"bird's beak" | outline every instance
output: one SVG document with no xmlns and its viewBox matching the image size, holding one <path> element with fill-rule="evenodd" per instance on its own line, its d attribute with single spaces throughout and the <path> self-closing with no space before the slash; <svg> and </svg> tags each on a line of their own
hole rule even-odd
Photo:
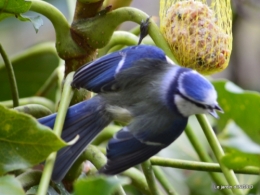
<svg viewBox="0 0 260 195">
<path fill-rule="evenodd" d="M 220 112 L 220 113 L 224 113 L 223 109 L 217 104 L 216 104 L 214 108 L 216 110 Z"/>
<path fill-rule="evenodd" d="M 214 118 L 218 119 L 219 117 L 215 110 L 213 109 L 208 109 L 208 113 L 214 117 Z"/>
<path fill-rule="evenodd" d="M 220 113 L 224 113 L 222 109 L 219 105 L 216 104 L 214 107 L 215 108 L 209 109 L 208 108 L 208 113 L 214 117 L 214 118 L 218 119 L 219 117 L 217 113 L 216 114 L 216 110 L 220 112 Z"/>
</svg>

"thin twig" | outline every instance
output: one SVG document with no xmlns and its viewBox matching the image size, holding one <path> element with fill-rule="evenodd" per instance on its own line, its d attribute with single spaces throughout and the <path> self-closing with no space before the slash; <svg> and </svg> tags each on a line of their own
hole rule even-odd
<svg viewBox="0 0 260 195">
<path fill-rule="evenodd" d="M 164 173 L 163 172 L 160 167 L 156 166 L 153 166 L 154 173 L 158 181 L 162 186 L 168 195 L 178 195 L 178 194 L 175 190 L 172 185 L 166 177 Z M 150 158 L 151 163 L 153 164 L 151 160 Z"/>
<path fill-rule="evenodd" d="M 200 159 L 201 160 L 205 162 L 213 162 L 212 160 L 205 149 L 201 144 L 197 136 L 194 132 L 192 128 L 191 128 L 189 124 L 188 124 L 185 130 L 185 132 L 191 143 L 193 147 L 196 151 Z M 223 185 L 227 186 L 228 184 L 225 178 L 221 175 L 216 173 L 210 172 L 208 172 L 210 176 L 215 183 L 219 185 Z M 220 191 L 220 192 L 227 195 L 232 194 L 232 191 L 229 189 L 224 189 Z"/>
<path fill-rule="evenodd" d="M 58 79 L 58 69 L 55 69 L 49 77 L 45 82 L 36 93 L 35 96 L 45 96 L 49 91 L 52 87 L 53 86 L 57 83 L 55 83 Z"/>
<path fill-rule="evenodd" d="M 186 160 L 182 160 L 176 159 L 164 158 L 155 156 L 150 159 L 152 165 L 156 165 L 166 167 L 171 167 L 175 168 L 193 170 L 197 171 L 216 172 L 222 172 L 222 171 L 218 163 L 201 162 Z M 243 174 L 258 175 L 260 174 L 260 169 L 257 167 L 246 167 L 244 168 L 238 169 L 234 169 L 235 173 Z"/>
<path fill-rule="evenodd" d="M 33 96 L 33 97 L 20 98 L 19 100 L 19 104 L 20 106 L 28 104 L 39 104 L 46 107 L 52 111 L 54 111 L 55 110 L 55 106 L 53 102 L 46 98 L 42 97 L 37 97 Z M 11 108 L 13 107 L 13 103 L 12 100 L 9 100 L 5 101 L 1 101 L 0 104 L 6 107 Z"/>
<path fill-rule="evenodd" d="M 145 176 L 151 193 L 153 195 L 160 195 L 159 191 L 156 185 L 155 177 L 153 171 L 152 166 L 150 162 L 150 160 L 146 160 L 148 161 L 144 161 L 141 165 Z"/>
<path fill-rule="evenodd" d="M 74 71 L 66 77 L 64 86 L 61 98 L 61 100 L 57 115 L 54 126 L 53 131 L 56 135 L 60 136 L 62 131 L 63 126 L 67 111 L 68 107 L 69 107 L 70 101 L 73 95 L 73 92 L 70 84 L 73 78 Z M 50 154 L 45 163 L 45 165 L 42 176 L 37 193 L 37 195 L 46 195 L 51 177 L 52 172 L 53 170 L 57 152 L 54 152 Z"/>
<path fill-rule="evenodd" d="M 13 107 L 15 107 L 19 106 L 19 96 L 18 89 L 15 76 L 12 64 L 3 48 L 1 44 L 0 45 L 0 52 L 5 63 L 5 64 L 7 71 L 9 80 L 11 87 L 12 96 L 13 102 Z"/>
</svg>

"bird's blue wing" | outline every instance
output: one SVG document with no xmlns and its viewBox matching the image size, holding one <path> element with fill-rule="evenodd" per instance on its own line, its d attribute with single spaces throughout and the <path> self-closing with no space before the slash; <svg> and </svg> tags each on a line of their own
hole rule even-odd
<svg viewBox="0 0 260 195">
<path fill-rule="evenodd" d="M 164 124 L 162 129 L 154 129 L 159 127 L 156 124 L 155 126 L 151 125 L 145 128 L 149 128 L 147 129 L 140 131 L 141 130 L 135 130 L 135 132 L 142 132 L 140 133 L 134 133 L 130 130 L 131 126 L 125 127 L 117 133 L 115 137 L 109 141 L 107 149 L 107 156 L 108 160 L 106 165 L 100 169 L 100 173 L 111 175 L 117 174 L 148 159 L 170 144 L 183 132 L 185 127 L 187 123 L 187 118 L 182 118 L 171 121 L 171 124 Z M 138 127 L 143 127 L 141 123 Z"/>
<path fill-rule="evenodd" d="M 154 46 L 142 45 L 134 46 L 128 47 L 124 49 L 104 56 L 94 61 L 83 66 L 75 72 L 74 79 L 73 78 L 72 86 L 76 88 L 85 88 L 96 93 L 103 91 L 114 91 L 113 86 L 115 83 L 115 76 L 121 71 L 130 67 L 134 65 L 136 61 L 146 58 L 158 59 L 166 61 L 166 56 L 162 50 Z"/>
<path fill-rule="evenodd" d="M 149 146 L 141 142 L 133 136 L 130 132 L 122 130 L 117 133 L 117 138 L 114 138 L 109 141 L 109 144 L 107 150 L 107 156 L 108 160 L 105 166 L 100 169 L 99 172 L 105 174 L 110 175 L 114 175 L 119 173 L 125 170 L 146 160 L 152 156 L 160 151 L 163 147 L 153 146 Z M 124 139 L 119 139 L 119 137 L 124 137 Z"/>
</svg>

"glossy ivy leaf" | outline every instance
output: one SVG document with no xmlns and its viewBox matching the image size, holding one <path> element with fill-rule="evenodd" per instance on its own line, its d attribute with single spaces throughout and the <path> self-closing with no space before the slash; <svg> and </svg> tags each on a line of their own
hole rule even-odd
<svg viewBox="0 0 260 195">
<path fill-rule="evenodd" d="M 19 91 L 19 97 L 22 98 L 34 96 L 42 85 L 43 85 L 53 72 L 57 68 L 59 61 L 58 57 L 56 53 L 55 44 L 49 43 L 44 43 L 42 44 L 38 44 L 31 47 L 25 50 L 19 55 L 13 59 L 11 58 L 14 70 Z M 4 64 L 0 64 L 0 91 L 6 92 L 0 94 L 0 101 L 3 101 L 11 99 L 11 93 L 10 84 L 8 78 L 8 74 Z M 46 96 L 49 100 L 55 101 L 56 97 L 56 91 L 55 87 L 52 87 Z"/>
<path fill-rule="evenodd" d="M 260 145 L 254 142 L 245 134 L 243 130 L 232 121 L 230 121 L 227 126 L 224 130 L 218 137 L 222 146 L 225 146 L 226 151 L 226 155 L 222 158 L 223 163 L 228 167 L 231 168 L 242 168 L 248 166 L 256 166 L 260 167 Z"/>
<path fill-rule="evenodd" d="M 8 17 L 14 16 L 17 17 L 22 13 L 23 13 L 27 12 L 30 8 L 31 6 L 31 2 L 23 0 L 3 0 L 5 1 L 0 1 L 0 8 L 1 12 L 0 13 L 0 21 Z"/>
<path fill-rule="evenodd" d="M 109 177 L 99 176 L 97 177 L 89 177 L 82 179 L 76 181 L 74 185 L 75 195 L 85 195 L 87 191 L 89 193 L 87 194 L 104 195 L 111 195 L 116 189 L 119 185 L 129 183 L 127 178 L 122 178 L 118 179 L 115 177 Z"/>
<path fill-rule="evenodd" d="M 259 118 L 260 114 L 260 94 L 256 92 L 243 90 L 231 82 L 226 80 L 220 80 L 218 81 L 214 81 L 213 83 L 218 93 L 218 101 L 225 113 L 219 115 L 221 119 L 217 120 L 217 125 L 220 129 L 224 129 L 227 124 L 230 120 L 233 120 L 250 138 L 252 140 L 256 143 L 260 144 L 260 122 Z"/>
<path fill-rule="evenodd" d="M 32 22 L 33 25 L 36 32 L 37 33 L 39 29 L 43 24 L 43 21 L 40 15 L 34 16 L 28 16 L 21 14 L 29 11 L 30 7 L 31 7 L 31 3 L 30 1 L 18 0 L 6 0 L 4 1 L 0 1 L 0 11 L 1 9 L 0 16 L 0 21 L 8 17 L 12 17 L 13 16 L 22 21 L 28 21 Z"/>
<path fill-rule="evenodd" d="M 0 177 L 0 194 L 3 195 L 25 195 L 24 191 L 23 190 L 22 185 L 20 183 L 14 176 L 10 175 L 8 175 Z"/>
<path fill-rule="evenodd" d="M 253 154 L 245 153 L 235 149 L 229 149 L 231 148 L 227 149 L 226 150 L 225 155 L 221 160 L 225 165 L 226 166 L 231 169 L 240 169 L 247 166 L 253 166 L 260 167 L 260 155 L 258 154 Z"/>
<path fill-rule="evenodd" d="M 0 105 L 0 149 L 0 176 L 10 171 L 27 168 L 44 161 L 51 152 L 56 151 L 65 146 L 67 144 L 58 137 L 48 128 L 38 123 L 34 118 L 30 116 L 13 110 L 9 110 L 4 107 Z"/>
<path fill-rule="evenodd" d="M 260 159 L 260 145 L 252 141 L 239 126 L 234 123 L 234 121 L 230 121 L 224 130 L 218 137 L 221 144 L 223 146 L 236 149 L 240 151 L 245 153 L 258 154 Z"/>
</svg>

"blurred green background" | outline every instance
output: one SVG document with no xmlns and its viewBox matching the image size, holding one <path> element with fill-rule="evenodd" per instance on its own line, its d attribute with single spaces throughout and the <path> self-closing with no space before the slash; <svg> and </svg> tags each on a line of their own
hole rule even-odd
<svg viewBox="0 0 260 195">
<path fill-rule="evenodd" d="M 220 73 L 213 75 L 214 78 L 225 78 L 230 80 L 244 89 L 260 91 L 260 37 L 260 1 L 256 0 L 233 0 L 234 19 L 233 24 L 233 49 L 230 63 L 227 69 Z M 7 53 L 11 58 L 24 51 L 28 48 L 38 43 L 55 41 L 55 34 L 54 29 L 49 20 L 42 16 L 43 24 L 37 34 L 30 22 L 22 22 L 14 18 L 8 18 L 0 22 L 0 42 Z M 17 80 L 20 98 L 24 97 L 33 96 L 44 82 L 58 65 L 58 58 L 55 53 L 46 51 L 47 52 L 37 54 L 13 63 L 15 73 Z M 168 178 L 179 193 L 183 195 L 193 194 L 194 195 L 219 194 L 219 191 L 205 191 L 208 187 L 214 185 L 207 173 L 203 172 L 184 170 L 169 168 L 163 168 Z M 185 134 L 182 134 L 181 137 L 165 150 L 161 151 L 159 155 L 170 158 L 193 160 L 200 160 L 190 144 Z M 151 16 L 155 16 L 159 25 L 159 0 L 133 0 L 132 6 L 142 10 Z M 0 57 L 0 101 L 11 99 L 11 93 L 6 72 L 2 65 L 4 63 Z M 69 21 L 73 13 L 75 1 L 52 0 L 48 1 L 56 7 L 67 17 Z M 196 134 L 200 137 L 201 143 L 211 152 L 206 139 L 195 118 L 191 117 L 190 121 L 196 130 Z M 252 184 L 259 176 L 237 175 L 241 184 Z M 119 28 L 126 31 L 137 25 L 128 21 Z M 55 88 L 47 97 L 53 100 L 55 99 Z M 36 15 L 36 13 L 27 13 L 30 15 Z M 133 194 L 139 194 L 136 192 L 132 191 Z"/>
</svg>

